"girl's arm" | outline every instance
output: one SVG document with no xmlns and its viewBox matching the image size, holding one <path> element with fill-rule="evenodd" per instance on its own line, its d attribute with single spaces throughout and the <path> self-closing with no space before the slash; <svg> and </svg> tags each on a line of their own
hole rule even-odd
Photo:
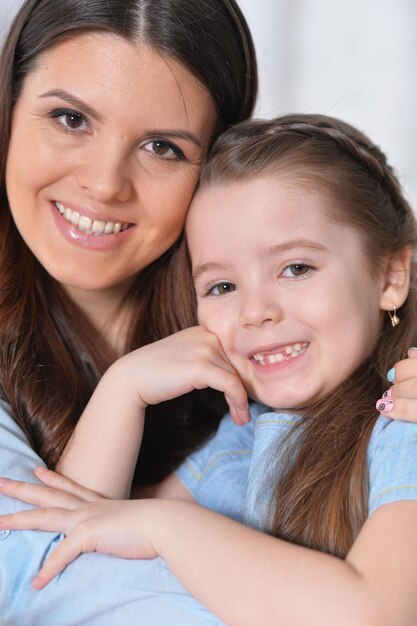
<svg viewBox="0 0 417 626">
<path fill-rule="evenodd" d="M 224 392 L 233 418 L 238 423 L 244 423 L 250 419 L 247 397 L 243 385 L 228 361 L 216 336 L 209 332 L 203 327 L 194 327 L 144 347 L 123 357 L 110 367 L 103 377 L 80 419 L 70 440 L 57 466 L 60 473 L 101 494 L 113 498 L 129 498 L 134 469 L 141 444 L 146 406 L 156 404 L 179 396 L 195 389 L 210 387 Z"/>
<path fill-rule="evenodd" d="M 294 626 L 412 626 L 417 623 L 417 601 L 415 591 L 417 571 L 417 502 L 400 502 L 383 505 L 366 522 L 345 561 L 273 538 L 208 510 L 194 503 L 179 500 L 105 501 L 85 503 L 85 491 L 81 492 L 76 505 L 75 487 L 53 474 L 43 472 L 38 476 L 51 486 L 64 485 L 72 494 L 7 480 L 2 492 L 38 504 L 62 507 L 32 510 L 1 518 L 0 528 L 38 528 L 63 531 L 68 537 L 51 553 L 34 584 L 39 589 L 80 553 L 95 550 L 131 558 L 152 558 L 159 554 L 164 558 L 172 571 L 190 592 L 229 626 L 277 625 Z"/>
</svg>

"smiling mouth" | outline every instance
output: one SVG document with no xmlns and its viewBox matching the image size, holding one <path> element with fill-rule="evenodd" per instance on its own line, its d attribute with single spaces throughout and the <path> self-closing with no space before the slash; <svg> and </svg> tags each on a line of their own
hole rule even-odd
<svg viewBox="0 0 417 626">
<path fill-rule="evenodd" d="M 103 236 L 113 234 L 117 234 L 122 231 L 126 230 L 133 225 L 129 223 L 113 222 L 112 221 L 92 220 L 88 217 L 79 213 L 79 212 L 64 206 L 62 203 L 55 201 L 53 204 L 65 220 L 82 233 L 89 235 Z"/>
<path fill-rule="evenodd" d="M 309 342 L 299 342 L 294 344 L 290 344 L 283 346 L 275 352 L 261 353 L 254 353 L 251 357 L 258 365 L 269 365 L 289 360 L 298 356 L 308 348 Z"/>
</svg>

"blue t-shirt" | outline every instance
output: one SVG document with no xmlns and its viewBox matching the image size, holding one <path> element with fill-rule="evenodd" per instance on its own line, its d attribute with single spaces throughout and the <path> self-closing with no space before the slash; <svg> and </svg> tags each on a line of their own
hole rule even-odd
<svg viewBox="0 0 417 626">
<path fill-rule="evenodd" d="M 209 442 L 190 456 L 178 470 L 177 474 L 197 502 L 213 510 L 226 514 L 235 519 L 262 530 L 267 530 L 269 525 L 268 516 L 277 465 L 280 461 L 280 453 L 285 447 L 283 441 L 299 418 L 292 413 L 276 413 L 258 403 L 251 406 L 252 422 L 243 426 L 236 426 L 228 415 L 224 417 L 217 432 Z M 417 424 L 395 421 L 379 416 L 374 427 L 368 446 L 367 457 L 369 476 L 369 515 L 384 504 L 401 500 L 417 500 Z"/>
<path fill-rule="evenodd" d="M 63 537 L 57 533 L 30 531 L 4 532 L 0 533 L 0 626 L 113 626 L 117 624 L 125 626 L 199 626 L 210 625 L 221 626 L 221 622 L 187 592 L 170 571 L 162 558 L 147 561 L 128 560 L 95 553 L 82 555 L 42 591 L 33 591 L 31 581 L 46 557 Z M 212 509 L 259 528 L 264 528 L 270 494 L 265 486 L 269 484 L 268 473 L 275 467 L 270 462 L 272 452 L 298 418 L 294 415 L 272 413 L 260 405 L 252 405 L 252 423 L 241 427 L 235 426 L 228 415 L 224 418 L 217 432 L 207 444 L 189 458 L 177 472 L 197 501 Z M 376 423 L 368 449 L 370 476 L 370 513 L 386 502 L 417 499 L 417 427 L 413 424 L 391 421 L 380 417 Z M 9 414 L 7 405 L 0 402 L 0 475 L 36 483 L 32 471 L 41 461 L 30 447 L 24 435 Z M 31 506 L 0 495 L 0 514 L 23 510 Z"/>
</svg>

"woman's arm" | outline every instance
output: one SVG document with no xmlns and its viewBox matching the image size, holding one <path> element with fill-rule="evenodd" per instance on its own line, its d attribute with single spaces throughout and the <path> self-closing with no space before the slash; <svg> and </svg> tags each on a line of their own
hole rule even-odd
<svg viewBox="0 0 417 626">
<path fill-rule="evenodd" d="M 332 556 L 275 539 L 208 510 L 194 503 L 179 500 L 105 501 L 86 503 L 81 496 L 78 505 L 74 506 L 74 495 L 68 496 L 68 509 L 65 504 L 65 494 L 56 490 L 34 493 L 40 487 L 8 481 L 1 491 L 32 502 L 53 505 L 58 501 L 61 508 L 40 509 L 2 518 L 0 527 L 58 529 L 68 535 L 47 560 L 35 585 L 40 588 L 80 553 L 95 550 L 130 558 L 152 558 L 158 554 L 163 556 L 171 570 L 192 594 L 229 626 L 277 625 L 294 626 L 307 623 L 311 626 L 409 626 L 417 624 L 417 601 L 415 593 L 415 581 L 417 573 L 417 502 L 399 502 L 382 506 L 368 519 L 345 561 Z M 52 485 L 59 478 L 49 473 L 46 482 Z"/>
<path fill-rule="evenodd" d="M 103 377 L 80 419 L 70 440 L 57 466 L 60 473 L 109 498 L 129 498 L 132 478 L 142 438 L 145 410 L 149 404 L 156 404 L 176 397 L 195 389 L 210 387 L 224 392 L 232 416 L 237 423 L 244 423 L 250 419 L 247 395 L 241 382 L 229 362 L 216 336 L 200 326 L 188 329 L 135 351 L 123 357 L 110 367 Z"/>
</svg>

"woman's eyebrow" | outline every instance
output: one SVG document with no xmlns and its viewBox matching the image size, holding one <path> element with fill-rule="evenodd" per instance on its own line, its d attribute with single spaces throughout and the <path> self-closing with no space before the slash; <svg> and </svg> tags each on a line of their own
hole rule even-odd
<svg viewBox="0 0 417 626">
<path fill-rule="evenodd" d="M 43 98 L 50 97 L 56 97 L 61 99 L 65 101 L 72 106 L 80 110 L 84 113 L 98 121 L 102 121 L 103 117 L 98 111 L 80 99 L 72 94 L 64 90 L 57 89 L 55 90 L 51 90 L 40 95 L 39 97 Z"/>
<path fill-rule="evenodd" d="M 162 135 L 163 138 L 174 139 L 181 139 L 192 142 L 200 148 L 203 149 L 204 147 L 200 140 L 193 134 L 187 131 L 180 129 L 173 129 L 169 130 L 159 129 L 154 130 L 152 129 L 147 131 L 148 135 L 157 137 Z"/>
</svg>

